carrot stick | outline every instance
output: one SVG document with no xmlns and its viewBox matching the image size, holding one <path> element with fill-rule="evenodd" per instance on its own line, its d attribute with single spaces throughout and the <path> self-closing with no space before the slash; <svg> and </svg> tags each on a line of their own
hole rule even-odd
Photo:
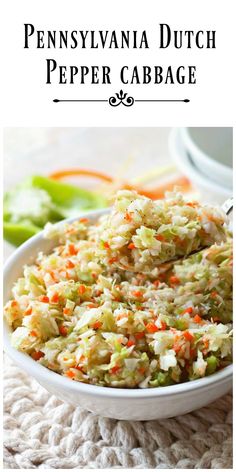
<svg viewBox="0 0 236 472">
<path fill-rule="evenodd" d="M 114 179 L 111 177 L 98 171 L 89 170 L 85 169 L 66 169 L 61 171 L 55 172 L 49 175 L 49 177 L 56 180 L 60 180 L 70 176 L 85 176 L 92 177 L 108 182 L 113 182 Z"/>
<path fill-rule="evenodd" d="M 191 189 L 191 185 L 189 181 L 186 177 L 180 177 L 178 178 L 165 184 L 159 185 L 155 188 L 149 190 L 149 189 L 134 187 L 133 188 L 137 190 L 137 192 L 152 199 L 159 199 L 163 198 L 166 191 L 171 191 L 176 186 L 181 187 L 181 191 L 187 192 Z"/>
</svg>

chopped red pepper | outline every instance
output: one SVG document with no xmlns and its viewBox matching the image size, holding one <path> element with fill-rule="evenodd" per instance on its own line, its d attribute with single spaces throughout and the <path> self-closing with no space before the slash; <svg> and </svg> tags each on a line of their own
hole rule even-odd
<svg viewBox="0 0 236 472">
<path fill-rule="evenodd" d="M 36 351 L 32 353 L 31 356 L 35 361 L 37 361 L 46 355 L 41 351 Z"/>
<path fill-rule="evenodd" d="M 155 237 L 156 240 L 161 241 L 165 241 L 165 237 L 163 235 L 159 234 L 158 233 Z"/>
<path fill-rule="evenodd" d="M 167 324 L 163 321 L 161 321 L 161 330 L 166 330 L 167 326 Z"/>
<path fill-rule="evenodd" d="M 132 249 L 130 250 L 135 249 L 135 244 L 131 242 L 128 246 L 128 249 Z"/>
<path fill-rule="evenodd" d="M 141 291 L 137 290 L 138 291 L 133 291 L 132 294 L 133 296 L 139 298 L 143 296 L 143 293 Z"/>
<path fill-rule="evenodd" d="M 78 251 L 75 247 L 74 244 L 69 244 L 68 248 L 69 250 L 69 254 L 71 255 L 75 255 L 79 252 Z"/>
<path fill-rule="evenodd" d="M 77 364 L 74 368 L 79 371 L 83 371 L 83 367 L 78 365 Z"/>
<path fill-rule="evenodd" d="M 110 246 L 108 242 L 104 242 L 104 246 L 106 249 L 110 249 Z"/>
<path fill-rule="evenodd" d="M 39 297 L 39 301 L 43 302 L 44 303 L 49 303 L 49 297 L 44 295 L 43 295 Z"/>
<path fill-rule="evenodd" d="M 37 337 L 37 332 L 34 330 L 33 329 L 30 333 L 31 336 Z"/>
<path fill-rule="evenodd" d="M 59 295 L 56 291 L 51 298 L 51 302 L 54 303 L 58 303 L 59 299 Z"/>
<path fill-rule="evenodd" d="M 90 303 L 86 306 L 89 308 L 97 308 L 98 306 L 98 304 L 96 303 Z"/>
<path fill-rule="evenodd" d="M 140 367 L 138 370 L 138 371 L 140 374 L 144 374 L 146 370 L 146 368 L 144 367 Z"/>
<path fill-rule="evenodd" d="M 131 340 L 128 340 L 128 341 L 126 345 L 127 347 L 131 347 L 131 346 L 135 345 L 135 341 Z"/>
<path fill-rule="evenodd" d="M 65 326 L 61 325 L 59 328 L 59 333 L 63 336 L 67 336 L 68 332 L 68 330 Z"/>
<path fill-rule="evenodd" d="M 75 264 L 70 260 L 69 259 L 66 263 L 66 267 L 70 269 L 75 267 Z"/>
<path fill-rule="evenodd" d="M 169 279 L 170 283 L 174 285 L 178 285 L 180 283 L 180 279 L 176 276 L 171 276 Z"/>
<path fill-rule="evenodd" d="M 136 332 L 134 335 L 136 339 L 141 339 L 145 336 L 145 332 L 143 331 L 141 332 Z"/>
<path fill-rule="evenodd" d="M 66 315 L 70 314 L 70 309 L 68 308 L 64 308 L 63 310 L 63 314 Z"/>
<path fill-rule="evenodd" d="M 146 330 L 150 333 L 154 333 L 158 331 L 158 327 L 154 324 L 156 323 L 149 322 L 146 326 Z"/>
<path fill-rule="evenodd" d="M 183 334 L 184 338 L 189 341 L 191 342 L 194 338 L 193 334 L 188 331 L 185 331 Z"/>
<path fill-rule="evenodd" d="M 113 257 L 108 260 L 109 264 L 111 264 L 118 261 L 118 257 L 116 256 L 114 257 Z"/>
<path fill-rule="evenodd" d="M 86 286 L 84 285 L 80 285 L 78 289 L 79 294 L 81 294 L 81 295 L 85 293 L 86 291 Z"/>
<path fill-rule="evenodd" d="M 11 307 L 14 308 L 12 307 L 17 307 L 18 306 L 18 302 L 15 300 L 14 299 L 11 303 Z"/>
<path fill-rule="evenodd" d="M 160 284 L 160 281 L 159 280 L 155 280 L 154 282 L 153 280 L 153 284 L 157 289 Z"/>
<path fill-rule="evenodd" d="M 31 315 L 32 311 L 32 307 L 31 306 L 27 308 L 24 314 L 26 316 Z"/>
<path fill-rule="evenodd" d="M 75 375 L 73 371 L 72 370 L 68 370 L 66 373 L 66 376 L 70 378 L 73 378 Z"/>
<path fill-rule="evenodd" d="M 192 314 L 193 312 L 193 308 L 191 307 L 186 308 L 183 312 L 183 313 L 187 313 Z"/>
<path fill-rule="evenodd" d="M 124 217 L 127 221 L 131 222 L 133 218 L 132 217 L 132 213 L 129 213 L 127 211 Z"/>
<path fill-rule="evenodd" d="M 91 325 L 93 329 L 98 329 L 102 326 L 102 322 L 98 321 L 97 321 Z"/>
<path fill-rule="evenodd" d="M 111 368 L 109 372 L 112 374 L 115 374 L 120 368 L 121 367 L 117 365 L 115 366 L 112 368 Z"/>
</svg>

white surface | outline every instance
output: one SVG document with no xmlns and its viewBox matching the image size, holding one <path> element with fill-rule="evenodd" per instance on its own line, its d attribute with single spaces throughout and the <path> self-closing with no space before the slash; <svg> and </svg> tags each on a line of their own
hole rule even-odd
<svg viewBox="0 0 236 472">
<path fill-rule="evenodd" d="M 192 164 L 187 154 L 180 137 L 178 128 L 174 128 L 171 132 L 169 139 L 169 143 L 170 153 L 172 157 L 176 164 L 189 179 L 191 181 L 195 188 L 197 188 L 201 196 L 202 200 L 216 204 L 221 204 L 228 198 L 232 196 L 232 190 L 220 185 L 209 179 L 199 172 L 197 168 Z"/>
<path fill-rule="evenodd" d="M 155 389 L 115 389 L 90 385 L 72 381 L 51 371 L 37 363 L 29 356 L 11 347 L 8 328 L 5 323 L 4 340 L 4 346 L 7 353 L 16 363 L 31 375 L 50 392 L 54 394 L 63 400 L 83 407 L 100 415 L 112 418 L 130 420 L 146 420 L 171 417 L 183 414 L 206 405 L 228 392 L 232 385 L 232 365 L 208 377 L 182 384 Z M 9 300 L 10 290 L 13 283 L 21 274 L 23 265 L 33 261 L 40 249 L 46 252 L 53 248 L 53 241 L 43 239 L 43 233 L 39 233 L 19 247 L 9 259 L 4 270 L 4 301 Z M 92 219 L 96 219 L 103 211 L 86 215 Z"/>
<path fill-rule="evenodd" d="M 193 139 L 190 132 L 190 128 L 182 127 L 184 128 L 179 128 L 179 136 L 194 165 L 201 174 L 208 179 L 210 179 L 220 185 L 232 190 L 233 180 L 232 160 L 233 150 L 230 144 L 229 133 L 229 129 L 225 128 L 210 128 L 210 133 L 208 128 L 203 129 L 205 133 L 201 133 L 202 128 L 199 128 L 199 136 L 205 148 L 212 150 L 212 155 L 206 153 L 196 140 Z M 198 128 L 193 128 L 194 130 L 198 130 Z"/>
</svg>

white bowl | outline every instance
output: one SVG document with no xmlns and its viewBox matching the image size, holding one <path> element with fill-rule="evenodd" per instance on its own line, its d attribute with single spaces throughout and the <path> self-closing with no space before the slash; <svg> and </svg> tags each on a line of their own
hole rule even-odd
<svg viewBox="0 0 236 472">
<path fill-rule="evenodd" d="M 195 166 L 191 159 L 188 155 L 183 143 L 181 139 L 180 132 L 179 128 L 173 128 L 170 133 L 169 138 L 169 146 L 170 154 L 176 164 L 186 177 L 188 177 L 191 182 L 196 189 L 200 192 L 200 198 L 208 203 L 221 204 L 228 198 L 232 196 L 232 190 L 224 186 L 218 184 L 212 180 L 201 173 Z"/>
<path fill-rule="evenodd" d="M 4 327 L 4 347 L 6 352 L 12 359 L 16 363 L 50 392 L 66 402 L 81 406 L 97 414 L 112 418 L 131 420 L 146 420 L 171 417 L 183 414 L 199 408 L 213 401 L 230 390 L 232 382 L 232 365 L 208 377 L 182 384 L 150 389 L 120 389 L 96 386 L 76 382 L 51 371 L 37 363 L 29 356 L 13 348 L 10 343 L 10 329 L 5 322 Z M 14 252 L 7 262 L 4 269 L 4 303 L 10 298 L 12 285 L 22 273 L 22 265 L 32 263 L 35 259 L 38 251 L 50 251 L 53 246 L 53 242 L 43 238 L 42 232 L 27 241 Z M 94 220 L 108 210 L 100 210 L 86 215 L 89 219 Z M 67 220 L 72 221 L 77 218 Z"/>
<path fill-rule="evenodd" d="M 232 145 L 230 133 L 231 132 L 230 128 L 191 128 L 183 127 L 179 129 L 180 138 L 187 152 L 195 166 L 202 174 L 218 184 L 232 190 L 232 175 L 233 175 L 231 159 L 232 159 Z"/>
</svg>

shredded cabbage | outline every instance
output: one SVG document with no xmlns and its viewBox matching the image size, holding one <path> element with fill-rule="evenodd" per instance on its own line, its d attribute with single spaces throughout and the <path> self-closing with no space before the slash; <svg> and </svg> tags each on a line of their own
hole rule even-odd
<svg viewBox="0 0 236 472">
<path fill-rule="evenodd" d="M 90 223 L 84 218 L 71 224 L 56 226 L 46 225 L 45 236 L 55 240 L 55 249 L 49 254 L 39 253 L 34 265 L 24 267 L 23 274 L 14 285 L 12 292 L 13 298 L 4 306 L 4 313 L 12 332 L 12 346 L 25 352 L 42 365 L 73 380 L 103 386 L 134 388 L 160 387 L 199 378 L 211 374 L 232 362 L 232 238 L 227 229 L 225 216 L 219 208 L 202 206 L 196 202 L 186 202 L 180 193 L 168 193 L 165 200 L 153 201 L 129 191 L 118 192 L 114 206 L 109 215 L 102 216 L 97 223 Z M 190 255 L 193 250 L 203 248 L 200 252 Z M 186 256 L 180 260 L 174 260 L 179 256 Z"/>
</svg>

